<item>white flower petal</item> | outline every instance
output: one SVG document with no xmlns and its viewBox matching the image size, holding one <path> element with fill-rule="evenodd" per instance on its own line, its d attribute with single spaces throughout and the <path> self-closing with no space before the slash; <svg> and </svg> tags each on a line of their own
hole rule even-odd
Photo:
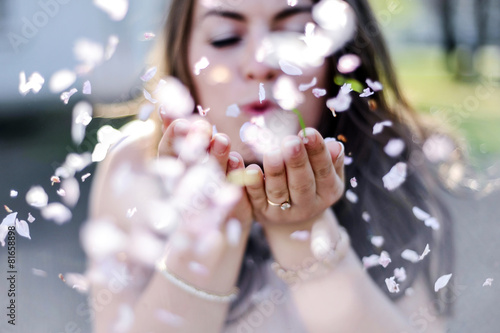
<svg viewBox="0 0 500 333">
<path fill-rule="evenodd" d="M 67 222 L 72 219 L 72 214 L 70 210 L 65 206 L 60 203 L 52 203 L 42 208 L 41 213 L 42 217 L 47 220 L 53 220 L 57 224 L 61 225 Z"/>
<path fill-rule="evenodd" d="M 402 258 L 411 262 L 414 263 L 418 262 L 420 260 L 420 256 L 414 251 L 409 249 L 405 249 L 401 254 L 401 256 Z"/>
<path fill-rule="evenodd" d="M 487 286 L 492 286 L 492 282 L 495 280 L 491 278 L 486 278 L 486 279 L 482 286 L 484 287 Z"/>
<path fill-rule="evenodd" d="M 385 281 L 386 285 L 390 293 L 397 293 L 400 291 L 399 286 L 400 285 L 395 282 L 395 277 L 393 276 L 394 277 L 386 278 Z"/>
<path fill-rule="evenodd" d="M 375 92 L 376 91 L 380 91 L 384 88 L 383 87 L 381 83 L 377 81 L 373 81 L 370 79 L 366 79 L 366 81 L 365 81 L 370 88 Z"/>
<path fill-rule="evenodd" d="M 317 83 L 317 79 L 315 76 L 311 81 L 311 82 L 304 84 L 300 84 L 299 87 L 299 91 L 305 91 L 312 87 L 314 87 Z"/>
<path fill-rule="evenodd" d="M 14 212 L 9 214 L 5 217 L 0 225 L 7 227 L 11 226 L 15 226 L 18 212 Z"/>
<path fill-rule="evenodd" d="M 157 67 L 155 66 L 150 68 L 139 78 L 143 81 L 146 82 L 152 79 L 155 75 L 157 71 Z"/>
<path fill-rule="evenodd" d="M 373 128 L 373 135 L 375 135 L 381 133 L 384 127 L 388 126 L 392 126 L 392 121 L 381 121 L 383 122 L 376 123 Z"/>
<path fill-rule="evenodd" d="M 452 274 L 449 274 L 439 277 L 435 283 L 434 288 L 435 292 L 436 292 L 445 287 L 448 283 L 452 276 Z"/>
<path fill-rule="evenodd" d="M 83 83 L 82 93 L 85 94 L 91 94 L 91 84 L 89 80 L 88 80 Z"/>
<path fill-rule="evenodd" d="M 281 69 L 285 74 L 293 76 L 298 76 L 303 74 L 302 70 L 298 67 L 283 59 L 280 59 L 279 61 L 279 65 Z"/>
<path fill-rule="evenodd" d="M 430 252 L 429 244 L 427 244 L 422 254 L 420 255 L 419 260 L 423 260 L 425 256 L 427 256 Z"/>
<path fill-rule="evenodd" d="M 414 206 L 412 209 L 412 211 L 416 218 L 422 221 L 424 221 L 432 216 L 429 215 L 429 214 L 418 207 Z"/>
<path fill-rule="evenodd" d="M 374 94 L 375 93 L 371 91 L 370 88 L 367 88 L 362 91 L 364 92 L 359 95 L 361 97 L 368 97 Z"/>
<path fill-rule="evenodd" d="M 55 72 L 51 77 L 49 83 L 49 87 L 51 92 L 54 93 L 58 93 L 71 86 L 76 80 L 76 74 L 72 71 L 65 69 Z"/>
<path fill-rule="evenodd" d="M 387 251 L 382 251 L 378 261 L 379 264 L 385 268 L 390 264 L 392 260 L 391 259 Z"/>
<path fill-rule="evenodd" d="M 318 98 L 319 98 L 326 95 L 327 93 L 328 92 L 324 89 L 318 88 L 313 88 L 312 92 L 315 97 Z"/>
<path fill-rule="evenodd" d="M 20 220 L 16 219 L 15 226 L 16 230 L 18 234 L 29 239 L 31 239 L 29 230 L 29 226 L 27 222 L 23 220 Z"/>
<path fill-rule="evenodd" d="M 309 240 L 310 236 L 310 232 L 306 230 L 297 230 L 290 234 L 290 238 L 293 240 L 301 241 L 305 241 Z"/>
<path fill-rule="evenodd" d="M 383 236 L 372 236 L 371 239 L 372 246 L 373 245 L 377 247 L 380 248 L 383 246 L 384 242 L 385 241 Z"/>
<path fill-rule="evenodd" d="M 94 5 L 96 6 L 108 14 L 111 19 L 115 21 L 120 21 L 127 15 L 129 5 L 128 0 L 93 0 Z"/>
<path fill-rule="evenodd" d="M 230 104 L 226 110 L 226 116 L 230 117 L 234 117 L 235 118 L 239 116 L 241 112 L 240 109 L 237 104 Z"/>
<path fill-rule="evenodd" d="M 341 56 L 338 62 L 337 67 L 338 71 L 343 74 L 347 74 L 355 71 L 361 64 L 361 60 L 358 55 L 352 54 L 346 54 L 342 56 Z"/>
<path fill-rule="evenodd" d="M 407 277 L 405 268 L 403 267 L 399 268 L 395 268 L 394 271 L 394 275 L 398 282 L 402 282 L 406 280 Z"/>
<path fill-rule="evenodd" d="M 405 142 L 401 139 L 390 139 L 384 148 L 385 153 L 389 156 L 394 157 L 400 155 L 403 151 L 405 147 Z"/>
<path fill-rule="evenodd" d="M 209 65 L 209 61 L 206 57 L 202 57 L 199 61 L 195 63 L 194 69 L 194 73 L 195 75 L 199 75 L 202 69 L 204 69 L 208 67 Z"/>
<path fill-rule="evenodd" d="M 407 167 L 406 163 L 402 162 L 398 162 L 395 166 L 393 166 L 389 172 L 382 179 L 385 188 L 391 191 L 395 190 L 397 188 L 402 184 L 403 184 L 406 179 L 407 171 Z"/>
<path fill-rule="evenodd" d="M 356 203 L 358 202 L 358 198 L 357 194 L 352 191 L 353 190 L 348 189 L 345 193 L 346 199 L 350 201 L 352 203 Z"/>
<path fill-rule="evenodd" d="M 241 223 L 236 219 L 232 218 L 227 222 L 226 229 L 226 235 L 229 245 L 236 247 L 239 243 L 241 239 L 242 230 Z"/>
<path fill-rule="evenodd" d="M 30 205 L 34 207 L 40 208 L 46 206 L 48 202 L 48 196 L 44 190 L 41 186 L 32 186 L 26 195 L 26 202 Z"/>
</svg>

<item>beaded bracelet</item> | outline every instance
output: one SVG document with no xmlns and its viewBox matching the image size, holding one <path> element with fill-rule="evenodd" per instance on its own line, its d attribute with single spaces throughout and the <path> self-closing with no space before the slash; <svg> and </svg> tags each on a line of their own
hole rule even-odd
<svg viewBox="0 0 500 333">
<path fill-rule="evenodd" d="M 222 303 L 226 303 L 234 301 L 237 297 L 239 289 L 235 287 L 232 292 L 226 295 L 220 295 L 212 293 L 199 289 L 196 287 L 189 284 L 168 270 L 164 259 L 157 263 L 156 267 L 159 272 L 168 280 L 173 284 L 185 291 L 193 295 L 205 300 L 209 301 Z"/>
<path fill-rule="evenodd" d="M 325 275 L 330 272 L 335 265 L 345 257 L 350 247 L 350 239 L 346 230 L 342 226 L 339 229 L 340 236 L 338 242 L 322 258 L 311 257 L 303 261 L 313 261 L 305 264 L 297 269 L 285 269 L 278 262 L 274 262 L 270 265 L 272 269 L 278 277 L 288 284 L 291 285 L 296 283 L 305 281 Z"/>
</svg>

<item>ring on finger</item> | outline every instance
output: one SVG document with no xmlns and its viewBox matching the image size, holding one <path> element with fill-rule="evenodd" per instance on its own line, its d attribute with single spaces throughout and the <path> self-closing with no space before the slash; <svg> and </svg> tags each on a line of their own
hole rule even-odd
<svg viewBox="0 0 500 333">
<path fill-rule="evenodd" d="M 285 201 L 281 203 L 275 203 L 267 199 L 268 204 L 272 205 L 270 206 L 274 206 L 278 207 L 279 206 L 281 210 L 287 210 L 291 208 L 291 204 L 290 199 L 288 199 Z"/>
</svg>

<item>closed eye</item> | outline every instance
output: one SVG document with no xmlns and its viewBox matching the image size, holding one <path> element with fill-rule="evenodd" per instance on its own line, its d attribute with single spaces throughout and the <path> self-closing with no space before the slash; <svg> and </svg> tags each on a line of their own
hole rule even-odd
<svg viewBox="0 0 500 333">
<path fill-rule="evenodd" d="M 240 42 L 242 38 L 234 36 L 236 37 L 232 37 L 215 40 L 211 41 L 211 45 L 216 48 L 222 48 L 234 45 Z"/>
</svg>

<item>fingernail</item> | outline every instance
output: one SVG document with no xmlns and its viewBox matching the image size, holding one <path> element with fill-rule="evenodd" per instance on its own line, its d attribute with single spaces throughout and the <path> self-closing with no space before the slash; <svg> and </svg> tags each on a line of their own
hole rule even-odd
<svg viewBox="0 0 500 333">
<path fill-rule="evenodd" d="M 339 141 L 338 143 L 340 146 L 340 150 L 335 162 L 337 162 L 344 154 L 344 152 L 345 148 L 343 143 Z"/>
<path fill-rule="evenodd" d="M 229 142 L 227 138 L 225 136 L 221 135 L 216 135 L 214 138 L 214 148 L 216 153 L 221 154 L 226 150 L 229 144 Z"/>
<path fill-rule="evenodd" d="M 330 137 L 326 137 L 325 139 L 324 137 L 324 141 L 325 143 L 329 142 L 333 142 L 331 141 L 335 142 L 338 141 L 334 138 Z"/>
<path fill-rule="evenodd" d="M 267 162 L 271 165 L 276 166 L 282 164 L 283 160 L 282 161 L 281 151 L 278 149 L 273 149 L 271 150 L 266 152 L 265 154 L 265 158 Z"/>
<path fill-rule="evenodd" d="M 284 145 L 287 152 L 292 155 L 296 154 L 300 151 L 300 147 L 301 141 L 298 137 L 292 137 L 287 139 L 286 140 L 284 144 Z"/>
<path fill-rule="evenodd" d="M 184 121 L 177 121 L 174 127 L 174 133 L 175 135 L 179 135 L 186 134 L 187 133 L 189 129 L 189 125 Z"/>
<path fill-rule="evenodd" d="M 316 143 L 317 139 L 316 132 L 314 129 L 310 128 L 306 128 L 305 131 L 305 136 L 303 139 L 304 143 L 307 144 L 312 144 Z"/>
<path fill-rule="evenodd" d="M 229 166 L 234 169 L 238 167 L 239 163 L 239 159 L 237 157 L 230 155 L 229 156 Z"/>
</svg>

